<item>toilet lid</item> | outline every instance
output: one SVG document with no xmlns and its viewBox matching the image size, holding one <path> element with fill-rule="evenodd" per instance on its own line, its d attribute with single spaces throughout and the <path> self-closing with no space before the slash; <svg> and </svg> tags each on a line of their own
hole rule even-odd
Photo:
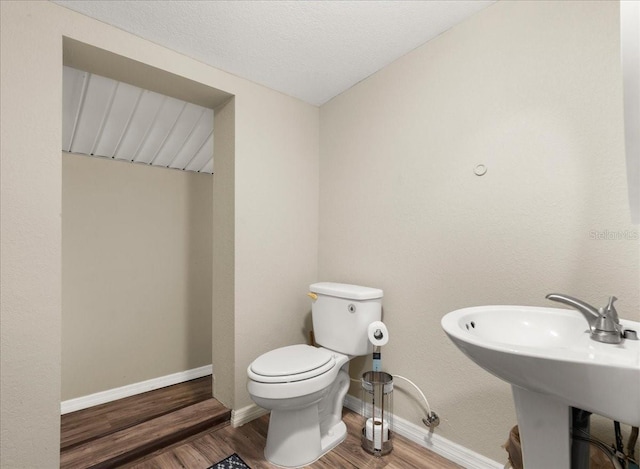
<svg viewBox="0 0 640 469">
<path fill-rule="evenodd" d="M 335 359 L 332 353 L 327 350 L 306 345 L 294 345 L 276 349 L 262 355 L 253 362 L 250 367 L 251 372 L 265 379 L 261 381 L 276 382 L 283 382 L 296 381 L 313 378 L 330 370 L 335 364 Z"/>
</svg>

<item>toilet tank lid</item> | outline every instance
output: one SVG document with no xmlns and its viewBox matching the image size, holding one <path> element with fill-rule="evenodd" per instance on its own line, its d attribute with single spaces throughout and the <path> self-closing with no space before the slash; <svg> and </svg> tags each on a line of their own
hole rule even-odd
<svg viewBox="0 0 640 469">
<path fill-rule="evenodd" d="M 357 300 L 365 300 L 378 299 L 383 297 L 383 292 L 381 289 L 341 283 L 327 282 L 321 282 L 310 285 L 310 291 L 314 293 L 342 298 Z"/>
</svg>

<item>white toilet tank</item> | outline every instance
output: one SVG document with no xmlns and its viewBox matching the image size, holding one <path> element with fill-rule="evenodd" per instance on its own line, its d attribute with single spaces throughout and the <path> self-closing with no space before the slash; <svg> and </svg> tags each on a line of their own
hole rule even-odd
<svg viewBox="0 0 640 469">
<path fill-rule="evenodd" d="M 316 343 L 328 349 L 348 355 L 361 356 L 372 352 L 373 348 L 368 339 L 367 330 L 370 323 L 381 320 L 381 302 L 384 292 L 380 289 L 347 284 L 327 282 L 322 282 L 310 285 L 310 291 L 318 296 L 312 302 L 312 316 L 315 339 Z"/>
</svg>

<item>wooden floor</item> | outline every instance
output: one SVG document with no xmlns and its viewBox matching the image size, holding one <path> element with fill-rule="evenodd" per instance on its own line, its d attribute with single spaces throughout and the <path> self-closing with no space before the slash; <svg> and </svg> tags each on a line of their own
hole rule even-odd
<svg viewBox="0 0 640 469">
<path fill-rule="evenodd" d="M 111 468 L 120 467 L 199 433 L 228 425 L 231 411 L 211 397 L 211 377 L 173 386 L 72 413 L 63 415 L 61 419 L 61 442 L 60 465 L 61 469 Z"/>
<path fill-rule="evenodd" d="M 125 466 L 130 469 L 204 469 L 235 452 L 253 469 L 272 469 L 276 467 L 265 461 L 263 454 L 268 425 L 268 414 L 258 419 L 235 429 L 229 425 L 211 432 L 206 432 L 181 443 L 150 456 L 144 460 Z M 360 416 L 345 408 L 344 419 L 348 429 L 347 439 L 332 451 L 307 467 L 314 469 L 438 469 L 460 468 L 462 467 L 400 436 L 395 436 L 392 453 L 382 457 L 376 457 L 367 453 L 361 448 L 360 433 L 362 422 Z"/>
<path fill-rule="evenodd" d="M 87 442 L 114 432 L 122 430 L 211 398 L 212 394 L 212 386 L 211 375 L 183 383 L 111 402 L 75 412 L 66 414 L 61 417 L 61 450 L 65 450 L 78 444 Z"/>
<path fill-rule="evenodd" d="M 205 431 L 157 449 L 151 453 L 134 461 L 100 466 L 86 465 L 82 467 L 117 467 L 141 469 L 205 469 L 235 452 L 253 469 L 272 469 L 276 467 L 265 461 L 263 453 L 270 417 L 266 415 L 238 428 L 231 427 L 228 423 L 216 425 Z M 363 419 L 357 414 L 345 409 L 344 418 L 348 431 L 347 439 L 332 451 L 307 467 L 314 469 L 408 469 L 412 468 L 439 469 L 457 468 L 461 467 L 422 447 L 396 434 L 393 443 L 393 451 L 384 457 L 375 457 L 364 451 L 360 445 L 360 433 Z M 62 431 L 64 441 L 75 441 L 71 434 L 82 433 L 82 425 L 71 425 L 67 423 L 67 430 L 72 427 L 74 432 Z M 89 408 L 83 418 L 90 428 L 104 425 L 93 420 L 104 420 L 104 417 L 89 418 Z M 202 382 L 196 383 L 190 382 L 191 389 L 203 387 Z M 110 419 L 118 419 L 119 410 L 115 410 Z M 125 408 L 131 409 L 130 404 L 139 396 L 134 396 Z M 91 444 L 85 443 L 85 453 L 90 450 Z M 171 408 L 174 404 L 169 397 L 166 401 Z M 144 397 L 145 401 L 153 400 L 153 395 Z M 178 393 L 179 385 L 170 391 Z M 170 418 L 171 414 L 164 413 L 163 418 Z M 100 415 L 105 415 L 105 409 L 100 409 Z M 128 422 L 132 420 L 131 416 L 123 419 Z M 188 401 L 183 394 L 182 403 Z M 166 389 L 163 395 L 166 399 L 167 393 Z M 129 431 L 136 428 L 134 424 Z M 97 431 L 91 430 L 94 435 Z M 63 415 L 63 428 L 65 424 Z"/>
</svg>

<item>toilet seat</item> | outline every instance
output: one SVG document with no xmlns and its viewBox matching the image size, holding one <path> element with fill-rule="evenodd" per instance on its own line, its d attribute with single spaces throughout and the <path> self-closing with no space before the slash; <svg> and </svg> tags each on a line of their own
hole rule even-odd
<svg viewBox="0 0 640 469">
<path fill-rule="evenodd" d="M 336 364 L 335 356 L 329 350 L 301 344 L 279 348 L 266 353 L 257 358 L 248 368 L 248 375 L 251 380 L 264 383 L 286 383 L 306 380 L 317 377 L 333 369 Z"/>
</svg>

